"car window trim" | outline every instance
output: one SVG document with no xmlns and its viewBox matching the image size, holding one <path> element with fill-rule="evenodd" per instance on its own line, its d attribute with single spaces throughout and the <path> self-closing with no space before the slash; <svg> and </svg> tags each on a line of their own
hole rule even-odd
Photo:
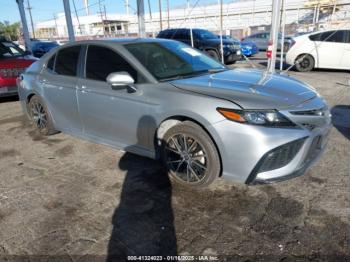
<svg viewBox="0 0 350 262">
<path fill-rule="evenodd" d="M 46 61 L 44 65 L 44 68 L 43 69 L 48 73 L 53 75 L 57 75 L 59 74 L 55 73 L 56 60 L 58 51 L 55 51 L 57 52 L 53 52 L 55 53 L 51 55 Z M 53 68 L 53 70 L 48 69 L 48 65 L 49 61 L 54 57 Z"/>
<path fill-rule="evenodd" d="M 140 70 L 139 70 L 131 63 L 129 59 L 126 58 L 122 53 L 115 49 L 107 45 L 100 44 L 94 43 L 88 44 L 86 44 L 86 51 L 84 55 L 85 56 L 84 63 L 83 73 L 82 78 L 86 80 L 88 80 L 100 82 L 107 83 L 105 79 L 105 81 L 87 78 L 86 75 L 86 69 L 88 52 L 89 46 L 96 46 L 106 48 L 111 50 L 111 51 L 116 53 L 124 59 L 137 73 L 137 74 L 142 76 L 142 80 L 143 78 L 146 82 L 145 83 L 141 83 L 135 82 L 135 85 L 140 84 L 145 84 L 149 82 L 148 80 Z"/>
<path fill-rule="evenodd" d="M 72 45 L 66 46 L 56 51 L 56 54 L 54 68 L 55 72 L 54 70 L 55 75 L 60 76 L 76 78 L 78 78 L 79 64 L 80 56 L 81 54 L 82 44 L 76 44 Z M 74 75 L 69 75 L 59 74 L 56 72 L 56 68 L 57 58 L 59 54 L 62 50 L 65 50 L 73 47 L 80 47 L 80 49 L 78 59 L 76 66 L 76 74 Z"/>
</svg>

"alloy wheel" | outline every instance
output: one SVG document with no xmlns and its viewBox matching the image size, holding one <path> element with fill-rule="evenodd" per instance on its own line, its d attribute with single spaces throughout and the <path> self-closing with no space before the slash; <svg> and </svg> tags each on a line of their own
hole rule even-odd
<svg viewBox="0 0 350 262">
<path fill-rule="evenodd" d="M 165 147 L 166 159 L 166 164 L 171 173 L 175 175 L 176 178 L 181 180 L 184 182 L 193 184 L 201 182 L 205 177 L 208 167 L 208 158 L 203 146 L 195 139 L 185 134 L 177 134 L 170 137 L 167 142 Z"/>
<path fill-rule="evenodd" d="M 31 112 L 32 118 L 35 124 L 39 130 L 43 130 L 43 129 L 47 128 L 48 120 L 47 114 L 42 104 L 36 101 L 33 103 L 31 103 Z"/>
</svg>

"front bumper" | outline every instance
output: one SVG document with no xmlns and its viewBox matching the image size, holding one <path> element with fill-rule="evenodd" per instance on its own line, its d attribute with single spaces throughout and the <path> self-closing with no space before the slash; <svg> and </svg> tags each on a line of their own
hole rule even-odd
<svg viewBox="0 0 350 262">
<path fill-rule="evenodd" d="M 319 158 L 324 150 L 328 140 L 328 135 L 332 126 L 330 116 L 323 118 L 323 123 L 318 126 L 311 129 L 301 126 L 294 128 L 277 128 L 257 126 L 236 123 L 228 120 L 224 120 L 211 126 L 209 131 L 212 135 L 220 152 L 222 164 L 222 177 L 226 179 L 248 184 L 269 183 L 289 179 L 304 174 Z M 297 149 L 289 148 L 285 148 L 296 143 L 299 140 Z M 268 157 L 273 158 L 269 164 L 264 163 Z M 282 161 L 281 165 L 276 164 L 274 161 Z M 270 154 L 277 151 L 276 157 Z M 300 116 L 300 118 L 305 118 L 305 116 Z"/>
<path fill-rule="evenodd" d="M 3 87 L 0 87 L 0 97 L 3 97 L 14 96 L 18 95 L 18 90 L 17 86 L 7 86 Z"/>
<path fill-rule="evenodd" d="M 224 58 L 224 62 L 227 63 L 232 63 L 238 61 L 242 58 L 241 50 L 237 50 L 239 51 L 230 52 L 229 54 L 225 54 Z"/>
</svg>

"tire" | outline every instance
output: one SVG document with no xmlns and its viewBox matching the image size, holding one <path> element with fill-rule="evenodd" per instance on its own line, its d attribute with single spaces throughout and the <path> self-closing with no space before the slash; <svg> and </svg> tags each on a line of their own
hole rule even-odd
<svg viewBox="0 0 350 262">
<path fill-rule="evenodd" d="M 315 63 L 314 59 L 311 55 L 305 54 L 298 56 L 296 60 L 295 61 L 295 67 L 297 71 L 302 72 L 309 72 L 313 70 L 315 65 Z"/>
<path fill-rule="evenodd" d="M 217 61 L 219 61 L 220 58 L 219 57 L 218 53 L 216 51 L 212 50 L 206 50 L 206 53 L 211 57 Z"/>
<path fill-rule="evenodd" d="M 196 188 L 201 188 L 209 186 L 220 174 L 221 168 L 220 158 L 216 147 L 211 138 L 201 127 L 194 123 L 189 121 L 184 121 L 170 128 L 164 135 L 162 143 L 162 150 L 161 154 L 163 163 L 171 180 L 176 183 L 180 184 L 187 187 Z"/>
<path fill-rule="evenodd" d="M 55 128 L 54 128 L 52 119 L 46 106 L 42 100 L 42 99 L 35 95 L 29 100 L 28 107 L 30 117 L 32 122 L 33 123 L 40 134 L 46 136 L 54 134 L 58 132 Z"/>
</svg>

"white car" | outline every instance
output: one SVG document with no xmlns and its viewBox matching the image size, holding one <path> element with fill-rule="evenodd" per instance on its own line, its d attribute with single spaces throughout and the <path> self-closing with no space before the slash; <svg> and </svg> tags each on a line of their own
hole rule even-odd
<svg viewBox="0 0 350 262">
<path fill-rule="evenodd" d="M 295 43 L 289 50 L 286 55 L 286 62 L 292 66 L 294 63 L 296 69 L 301 72 L 307 72 L 317 68 L 340 69 L 350 70 L 350 29 L 342 29 L 340 30 L 330 30 L 308 34 L 294 38 Z"/>
</svg>

